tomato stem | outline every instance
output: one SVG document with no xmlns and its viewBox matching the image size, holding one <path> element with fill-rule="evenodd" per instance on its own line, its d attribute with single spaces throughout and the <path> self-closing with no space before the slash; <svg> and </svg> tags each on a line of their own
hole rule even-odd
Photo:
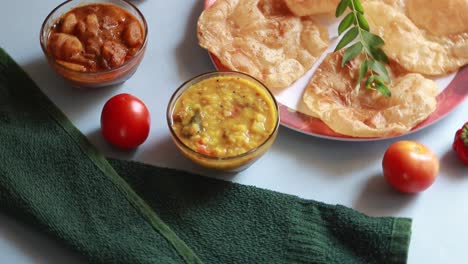
<svg viewBox="0 0 468 264">
<path fill-rule="evenodd" d="M 461 140 L 463 141 L 465 146 L 468 146 L 468 123 L 467 123 L 463 126 L 462 131 L 462 133 L 460 135 Z"/>
</svg>

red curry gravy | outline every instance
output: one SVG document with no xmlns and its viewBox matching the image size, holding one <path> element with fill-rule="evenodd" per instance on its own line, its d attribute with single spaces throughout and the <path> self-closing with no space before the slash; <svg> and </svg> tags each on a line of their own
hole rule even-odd
<svg viewBox="0 0 468 264">
<path fill-rule="evenodd" d="M 117 6 L 110 4 L 90 4 L 88 5 L 76 7 L 65 14 L 52 26 L 50 34 L 48 38 L 47 47 L 48 53 L 51 54 L 58 63 L 73 70 L 85 72 L 97 72 L 117 68 L 133 57 L 141 48 L 144 44 L 145 34 L 143 27 L 137 18 L 129 12 Z"/>
</svg>

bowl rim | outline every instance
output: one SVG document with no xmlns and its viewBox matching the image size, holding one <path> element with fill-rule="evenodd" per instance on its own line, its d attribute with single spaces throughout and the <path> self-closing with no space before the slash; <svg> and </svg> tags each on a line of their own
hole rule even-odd
<svg viewBox="0 0 468 264">
<path fill-rule="evenodd" d="M 148 25 L 145 17 L 143 14 L 134 4 L 127 0 L 113 0 L 122 2 L 128 5 L 141 17 L 141 21 L 144 28 L 145 33 L 144 37 L 144 41 L 142 45 L 138 51 L 128 60 L 118 67 L 96 72 L 85 72 L 74 70 L 57 63 L 55 58 L 47 51 L 46 40 L 43 33 L 46 29 L 46 24 L 57 11 L 62 7 L 67 4 L 71 2 L 80 2 L 80 0 L 68 0 L 63 2 L 57 6 L 47 15 L 42 24 L 39 34 L 41 48 L 43 52 L 49 61 L 53 61 L 54 65 L 67 71 L 73 72 L 79 74 L 91 76 L 96 75 L 106 74 L 122 70 L 134 61 L 138 59 L 142 53 L 144 53 L 148 40 Z M 99 2 L 99 0 L 92 0 L 88 3 L 84 3 L 73 8 L 80 6 L 84 6 L 92 4 L 105 4 L 114 5 L 113 3 L 102 1 L 104 2 Z M 60 17 L 66 13 L 67 12 L 60 14 Z M 123 9 L 127 8 L 119 7 Z M 47 37 L 49 37 L 49 33 Z"/>
<path fill-rule="evenodd" d="M 173 139 L 174 139 L 182 146 L 188 151 L 207 160 L 218 161 L 226 161 L 235 160 L 244 157 L 248 156 L 260 149 L 268 143 L 278 132 L 280 123 L 279 106 L 275 97 L 268 87 L 262 82 L 256 78 L 246 73 L 230 70 L 224 70 L 220 71 L 211 71 L 200 74 L 193 77 L 182 83 L 173 93 L 171 97 L 167 106 L 166 113 L 166 117 L 168 126 Z M 224 157 L 215 157 L 200 153 L 194 150 L 185 144 L 179 137 L 175 132 L 172 127 L 173 120 L 172 119 L 172 113 L 177 101 L 184 92 L 183 90 L 178 96 L 176 96 L 181 90 L 190 88 L 191 86 L 187 86 L 188 83 L 195 81 L 192 85 L 198 83 L 197 79 L 201 79 L 198 81 L 207 80 L 202 78 L 206 76 L 213 75 L 207 78 L 212 78 L 217 76 L 217 74 L 221 75 L 224 74 L 234 74 L 241 75 L 241 78 L 251 79 L 257 82 L 261 88 L 265 90 L 271 99 L 273 103 L 276 117 L 274 128 L 268 136 L 262 143 L 255 147 L 243 153 L 237 155 Z M 171 108 L 172 102 L 174 107 Z"/>
</svg>

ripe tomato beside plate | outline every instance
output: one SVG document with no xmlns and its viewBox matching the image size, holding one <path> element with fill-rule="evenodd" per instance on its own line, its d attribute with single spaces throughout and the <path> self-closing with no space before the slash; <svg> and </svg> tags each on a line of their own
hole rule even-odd
<svg viewBox="0 0 468 264">
<path fill-rule="evenodd" d="M 360 138 L 352 137 L 336 133 L 320 120 L 290 107 L 288 107 L 277 95 L 277 99 L 280 110 L 280 116 L 281 124 L 284 126 L 302 133 L 318 137 L 344 141 L 371 141 L 391 138 L 393 137 L 371 138 Z M 460 69 L 449 83 L 441 92 L 437 97 L 437 109 L 425 120 L 412 129 L 408 134 L 425 128 L 435 123 L 440 120 L 456 108 L 468 95 L 468 70 L 468 66 L 463 67 L 465 68 Z M 222 64 L 217 57 L 210 53 L 209 54 L 215 67 L 219 70 L 230 70 Z M 215 0 L 205 0 L 205 9 L 209 7 L 217 1 Z M 302 98 L 302 93 L 300 97 Z"/>
</svg>

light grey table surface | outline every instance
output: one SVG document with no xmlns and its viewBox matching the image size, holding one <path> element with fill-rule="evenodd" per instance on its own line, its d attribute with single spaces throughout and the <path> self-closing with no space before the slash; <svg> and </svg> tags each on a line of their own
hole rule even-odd
<svg viewBox="0 0 468 264">
<path fill-rule="evenodd" d="M 72 88 L 52 71 L 43 57 L 38 38 L 40 26 L 47 14 L 61 2 L 57 0 L 39 1 L 16 0 L 3 2 L 0 11 L 0 45 L 26 70 L 44 92 L 59 106 L 79 129 L 104 153 L 109 156 L 140 161 L 156 165 L 184 169 L 234 181 L 334 204 L 342 204 L 371 215 L 405 216 L 413 218 L 413 232 L 409 254 L 409 263 L 465 263 L 468 256 L 468 205 L 468 168 L 461 166 L 451 148 L 454 133 L 468 118 L 468 99 L 441 121 L 421 131 L 396 139 L 371 142 L 344 142 L 322 139 L 302 134 L 284 127 L 280 128 L 278 139 L 269 152 L 249 169 L 234 176 L 214 174 L 198 168 L 182 157 L 170 140 L 165 118 L 166 105 L 172 93 L 182 82 L 195 75 L 214 69 L 205 51 L 197 46 L 196 31 L 196 21 L 203 7 L 203 0 L 182 0 L 162 1 L 158 0 L 134 1 L 147 18 L 149 29 L 149 42 L 146 55 L 136 74 L 124 84 L 115 87 L 85 91 Z M 421 142 L 432 148 L 441 159 L 441 171 L 435 184 L 424 193 L 412 196 L 401 195 L 390 189 L 381 176 L 381 159 L 386 148 L 393 142 L 402 139 L 409 139 Z M 142 99 L 149 107 L 152 118 L 151 137 L 133 153 L 116 151 L 105 143 L 99 133 L 100 112 L 105 101 L 113 95 L 127 91 Z M 54 241 L 4 215 L 0 215 L 0 263 L 85 263 L 80 257 Z"/>
</svg>

